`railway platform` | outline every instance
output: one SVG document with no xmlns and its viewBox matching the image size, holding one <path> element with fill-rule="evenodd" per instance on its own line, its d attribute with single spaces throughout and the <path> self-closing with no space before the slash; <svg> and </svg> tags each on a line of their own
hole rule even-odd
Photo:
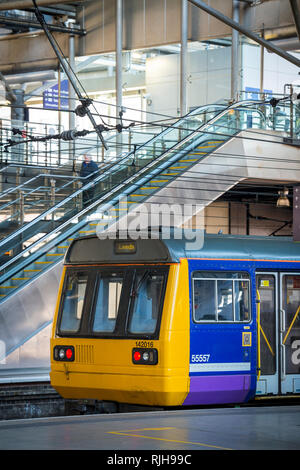
<svg viewBox="0 0 300 470">
<path fill-rule="evenodd" d="M 0 450 L 105 450 L 105 458 L 115 459 L 125 451 L 131 451 L 133 456 L 139 456 L 139 452 L 148 451 L 191 451 L 195 452 L 203 450 L 217 451 L 266 450 L 300 450 L 300 406 L 283 406 L 244 407 L 197 409 L 111 414 L 99 414 L 80 416 L 58 417 L 0 421 Z M 118 462 L 111 460 L 112 464 Z"/>
</svg>

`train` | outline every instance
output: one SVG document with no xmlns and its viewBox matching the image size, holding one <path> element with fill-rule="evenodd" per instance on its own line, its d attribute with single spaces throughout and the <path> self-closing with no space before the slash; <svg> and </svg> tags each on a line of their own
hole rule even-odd
<svg viewBox="0 0 300 470">
<path fill-rule="evenodd" d="M 52 385 L 63 398 L 72 400 L 89 399 L 109 402 L 162 407 L 172 407 L 247 403 L 259 396 L 288 396 L 300 393 L 300 246 L 289 237 L 276 237 L 244 236 L 204 233 L 201 243 L 187 243 L 188 236 L 163 238 L 163 236 L 133 239 L 125 236 L 112 239 L 101 239 L 94 235 L 74 239 L 66 252 L 51 335 L 51 361 L 50 380 Z"/>
</svg>

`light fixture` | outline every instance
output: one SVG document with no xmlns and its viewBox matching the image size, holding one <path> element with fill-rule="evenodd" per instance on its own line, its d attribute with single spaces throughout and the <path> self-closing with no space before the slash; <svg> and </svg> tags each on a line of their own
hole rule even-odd
<svg viewBox="0 0 300 470">
<path fill-rule="evenodd" d="M 276 204 L 278 208 L 279 207 L 288 207 L 290 206 L 290 202 L 287 196 L 289 192 L 287 188 L 283 188 L 283 190 L 282 191 L 278 191 L 279 196 Z"/>
</svg>

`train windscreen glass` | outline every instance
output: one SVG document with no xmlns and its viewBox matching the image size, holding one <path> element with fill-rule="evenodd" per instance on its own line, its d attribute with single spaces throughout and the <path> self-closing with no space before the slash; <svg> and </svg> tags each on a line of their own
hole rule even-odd
<svg viewBox="0 0 300 470">
<path fill-rule="evenodd" d="M 76 272 L 78 273 L 73 273 L 67 276 L 66 284 L 62 307 L 61 308 L 62 316 L 60 326 L 60 330 L 66 332 L 77 332 L 79 328 L 83 310 L 84 301 L 88 278 L 88 275 L 85 273 Z"/>
<path fill-rule="evenodd" d="M 114 331 L 119 308 L 121 294 L 123 283 L 123 274 L 114 272 L 105 272 L 100 275 L 97 289 L 95 309 L 93 325 L 93 332 L 110 332 Z"/>
<path fill-rule="evenodd" d="M 90 267 L 83 270 L 72 267 L 67 271 L 63 289 L 63 293 L 59 313 L 57 334 L 63 336 L 88 336 L 116 338 L 125 337 L 157 336 L 159 331 L 159 325 L 162 309 L 168 271 L 169 267 L 150 267 L 130 266 L 106 267 Z"/>
<path fill-rule="evenodd" d="M 132 297 L 132 305 L 129 326 L 129 333 L 133 334 L 150 333 L 154 333 L 156 328 L 164 282 L 164 276 L 150 271 L 146 271 L 143 273 L 139 273 L 136 277 L 131 297 Z"/>
</svg>

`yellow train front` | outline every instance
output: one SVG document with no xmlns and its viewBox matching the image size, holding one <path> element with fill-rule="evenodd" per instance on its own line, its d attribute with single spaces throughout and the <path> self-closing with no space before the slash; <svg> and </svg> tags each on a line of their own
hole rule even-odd
<svg viewBox="0 0 300 470">
<path fill-rule="evenodd" d="M 74 240 L 66 256 L 51 339 L 51 384 L 63 397 L 71 399 L 88 399 L 150 405 L 171 406 L 181 404 L 187 395 L 189 383 L 189 287 L 186 262 L 173 262 L 166 246 L 159 240 L 99 240 L 96 236 Z"/>
<path fill-rule="evenodd" d="M 206 235 L 201 242 L 188 245 L 186 240 L 175 239 L 101 240 L 94 236 L 74 240 L 67 252 L 58 298 L 51 341 L 51 384 L 64 397 L 70 399 L 86 399 L 155 406 L 181 406 L 203 404 L 239 403 L 249 401 L 258 393 L 277 395 L 299 393 L 300 322 L 299 315 L 300 257 L 298 245 L 291 240 L 274 237 L 249 237 Z"/>
</svg>

